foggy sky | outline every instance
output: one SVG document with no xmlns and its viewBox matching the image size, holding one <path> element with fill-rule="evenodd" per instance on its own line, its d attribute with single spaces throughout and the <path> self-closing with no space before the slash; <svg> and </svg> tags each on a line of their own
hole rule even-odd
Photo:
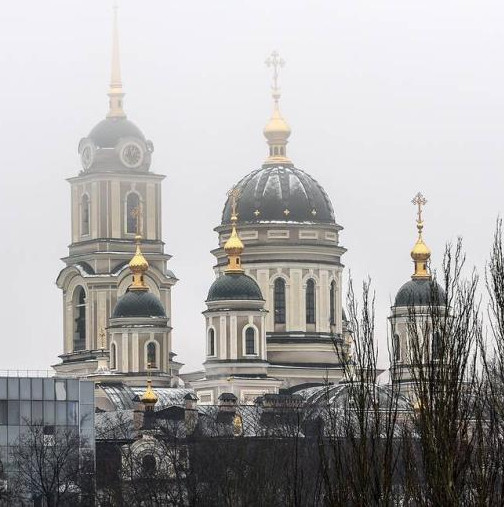
<svg viewBox="0 0 504 507">
<path fill-rule="evenodd" d="M 168 265 L 180 280 L 173 290 L 173 347 L 186 371 L 200 367 L 204 353 L 204 301 L 213 278 L 211 249 L 217 246 L 216 232 L 227 190 L 248 172 L 261 166 L 268 150 L 261 130 L 271 114 L 270 73 L 263 61 L 276 48 L 287 62 L 281 76 L 281 109 L 293 131 L 287 151 L 296 166 L 310 173 L 325 188 L 333 203 L 337 222 L 345 228 L 339 238 L 348 251 L 341 259 L 357 284 L 369 275 L 377 292 L 377 331 L 383 344 L 390 303 L 399 287 L 409 279 L 413 268 L 409 253 L 416 238 L 415 209 L 410 200 L 419 189 L 426 195 L 424 239 L 433 252 L 433 267 L 439 267 L 445 243 L 463 235 L 469 263 L 484 272 L 496 219 L 503 209 L 504 117 L 504 5 L 498 1 L 312 0 L 198 0 L 178 2 L 166 0 L 121 0 L 119 14 L 120 42 L 126 113 L 155 145 L 151 170 L 168 175 L 163 185 L 163 232 L 167 252 L 174 256 Z M 76 145 L 106 114 L 110 63 L 112 3 L 104 0 L 27 0 L 3 3 L 0 21 L 0 140 L 1 294 L 0 368 L 47 369 L 62 351 L 62 297 L 55 283 L 70 241 L 70 186 L 65 180 L 81 171 Z"/>
</svg>

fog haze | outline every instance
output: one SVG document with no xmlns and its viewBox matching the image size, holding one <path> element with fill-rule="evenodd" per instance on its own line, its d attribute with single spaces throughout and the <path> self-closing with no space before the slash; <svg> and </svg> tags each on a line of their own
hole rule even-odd
<svg viewBox="0 0 504 507">
<path fill-rule="evenodd" d="M 339 240 L 349 250 L 343 257 L 346 281 L 350 269 L 357 284 L 369 275 L 377 292 L 377 331 L 383 344 L 390 303 L 399 287 L 409 279 L 413 268 L 409 253 L 416 238 L 415 209 L 410 200 L 420 189 L 427 197 L 424 237 L 431 250 L 433 267 L 439 267 L 445 243 L 462 235 L 470 265 L 477 265 L 481 274 L 488 256 L 495 222 L 503 207 L 504 119 L 504 5 L 498 1 L 311 0 L 179 2 L 121 0 L 119 12 L 120 47 L 126 113 L 155 145 L 151 170 L 168 176 L 163 185 L 163 234 L 167 253 L 174 255 L 168 266 L 180 280 L 173 290 L 173 347 L 186 371 L 201 367 L 204 351 L 204 301 L 213 278 L 211 249 L 217 246 L 216 232 L 227 190 L 243 176 L 261 165 L 268 150 L 261 130 L 271 114 L 270 73 L 263 61 L 276 48 L 287 63 L 281 74 L 281 109 L 293 132 L 287 150 L 295 165 L 311 174 L 326 190 L 333 203 L 337 222 L 344 227 Z M 2 318 L 0 369 L 47 369 L 62 351 L 62 297 L 55 283 L 70 241 L 70 185 L 64 180 L 79 173 L 81 167 L 77 151 L 78 142 L 106 115 L 110 62 L 112 15 L 111 2 L 99 0 L 5 2 L 0 20 L 0 131 L 1 157 L 0 213 L 2 226 L 0 314 Z"/>
</svg>

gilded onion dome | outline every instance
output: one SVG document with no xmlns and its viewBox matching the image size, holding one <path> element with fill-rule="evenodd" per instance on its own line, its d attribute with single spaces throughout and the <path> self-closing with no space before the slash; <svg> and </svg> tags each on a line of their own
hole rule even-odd
<svg viewBox="0 0 504 507">
<path fill-rule="evenodd" d="M 146 407 L 153 408 L 155 404 L 156 404 L 158 400 L 158 396 L 152 388 L 152 383 L 150 379 L 148 379 L 147 382 L 147 386 L 146 390 L 142 396 L 140 400 Z"/>
<path fill-rule="evenodd" d="M 141 236 L 137 234 L 136 238 L 136 250 L 135 254 L 129 263 L 129 267 L 133 275 L 133 281 L 128 290 L 140 290 L 144 291 L 148 290 L 148 288 L 144 281 L 144 274 L 148 271 L 149 265 L 142 252 L 140 246 L 141 240 Z"/>
<path fill-rule="evenodd" d="M 412 203 L 418 206 L 417 221 L 418 238 L 411 252 L 411 256 L 414 262 L 415 268 L 414 274 L 412 276 L 413 279 L 431 279 L 427 264 L 430 258 L 431 254 L 430 250 L 423 240 L 422 232 L 423 230 L 422 207 L 428 202 L 421 193 L 418 193 L 413 200 Z"/>
</svg>

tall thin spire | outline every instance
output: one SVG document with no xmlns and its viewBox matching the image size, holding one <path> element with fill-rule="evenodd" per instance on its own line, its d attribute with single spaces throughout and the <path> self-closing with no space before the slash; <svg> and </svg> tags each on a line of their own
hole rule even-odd
<svg viewBox="0 0 504 507">
<path fill-rule="evenodd" d="M 413 198 L 412 203 L 418 208 L 417 213 L 417 224 L 418 238 L 411 252 L 411 256 L 414 262 L 415 268 L 414 274 L 412 275 L 412 279 L 428 279 L 432 278 L 428 269 L 427 263 L 431 255 L 431 251 L 424 242 L 422 234 L 423 228 L 422 208 L 428 202 L 420 192 Z"/>
<path fill-rule="evenodd" d="M 110 86 L 108 94 L 109 98 L 109 111 L 106 117 L 113 118 L 124 118 L 126 115 L 123 109 L 123 100 L 125 93 L 123 92 L 121 75 L 119 46 L 118 23 L 118 7 L 117 3 L 114 3 L 113 10 L 113 30 L 111 76 Z"/>
<path fill-rule="evenodd" d="M 263 131 L 269 146 L 269 155 L 264 164 L 279 163 L 291 163 L 290 159 L 286 156 L 286 147 L 291 131 L 290 127 L 280 113 L 279 104 L 279 100 L 281 96 L 280 89 L 278 84 L 279 72 L 281 68 L 285 65 L 285 61 L 280 57 L 278 51 L 273 51 L 270 57 L 266 58 L 265 64 L 273 69 L 272 97 L 274 102 L 274 107 L 272 116 L 268 123 L 265 127 Z"/>
</svg>

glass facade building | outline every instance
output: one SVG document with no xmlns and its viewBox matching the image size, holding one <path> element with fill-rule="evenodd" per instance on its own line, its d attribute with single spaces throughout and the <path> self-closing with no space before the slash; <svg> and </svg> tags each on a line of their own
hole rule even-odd
<svg viewBox="0 0 504 507">
<path fill-rule="evenodd" d="M 28 431 L 29 425 L 40 424 L 44 426 L 44 433 L 52 434 L 61 430 L 74 429 L 79 433 L 81 450 L 94 455 L 95 447 L 94 410 L 94 381 L 71 378 L 52 378 L 12 377 L 0 377 L 0 469 L 7 475 L 14 470 L 10 451 L 23 437 L 23 433 Z"/>
</svg>

